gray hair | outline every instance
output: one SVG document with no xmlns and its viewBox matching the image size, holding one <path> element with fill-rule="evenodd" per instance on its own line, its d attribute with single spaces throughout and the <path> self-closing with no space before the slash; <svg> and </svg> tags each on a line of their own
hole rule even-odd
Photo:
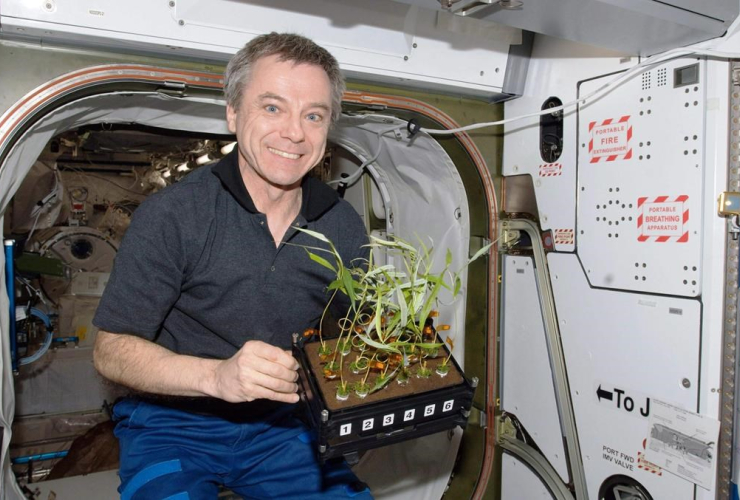
<svg viewBox="0 0 740 500">
<path fill-rule="evenodd" d="M 328 51 L 311 40 L 307 38 L 296 34 L 272 32 L 253 39 L 235 54 L 229 62 L 224 75 L 224 92 L 228 105 L 237 110 L 241 104 L 243 89 L 251 77 L 251 67 L 260 58 L 274 55 L 278 55 L 278 61 L 288 61 L 297 64 L 312 64 L 320 67 L 327 73 L 331 86 L 331 121 L 332 125 L 341 115 L 341 103 L 345 88 L 345 83 L 337 61 Z"/>
</svg>

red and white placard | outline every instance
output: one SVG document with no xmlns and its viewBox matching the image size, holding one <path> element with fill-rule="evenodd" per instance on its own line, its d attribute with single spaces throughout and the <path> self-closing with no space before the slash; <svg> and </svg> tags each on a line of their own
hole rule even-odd
<svg viewBox="0 0 740 500">
<path fill-rule="evenodd" d="M 617 160 L 628 160 L 632 158 L 632 149 L 630 142 L 633 132 L 629 114 L 616 119 L 606 119 L 599 122 L 593 121 L 589 123 L 589 132 L 590 136 L 589 149 L 590 163 L 597 163 L 601 161 L 609 162 Z"/>
<path fill-rule="evenodd" d="M 652 241 L 660 243 L 672 241 L 680 243 L 688 242 L 689 234 L 687 227 L 689 219 L 689 210 L 686 206 L 689 196 L 681 195 L 673 199 L 668 196 L 660 196 L 653 199 L 641 196 L 638 200 L 637 207 L 641 212 L 637 220 L 637 226 L 640 231 L 638 242 L 645 242 Z"/>
</svg>

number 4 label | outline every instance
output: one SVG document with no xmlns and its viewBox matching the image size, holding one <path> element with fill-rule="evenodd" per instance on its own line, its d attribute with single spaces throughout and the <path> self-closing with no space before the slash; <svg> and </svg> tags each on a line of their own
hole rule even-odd
<svg viewBox="0 0 740 500">
<path fill-rule="evenodd" d="M 370 430 L 373 428 L 374 424 L 374 420 L 375 419 L 371 418 L 369 419 L 363 420 L 362 429 L 363 431 Z"/>
<path fill-rule="evenodd" d="M 406 410 L 404 414 L 404 421 L 406 421 L 413 420 L 415 413 L 415 409 L 409 409 L 411 410 Z"/>
<path fill-rule="evenodd" d="M 352 424 L 350 423 L 347 424 L 344 424 L 340 426 L 340 436 L 345 436 L 351 434 Z"/>
</svg>

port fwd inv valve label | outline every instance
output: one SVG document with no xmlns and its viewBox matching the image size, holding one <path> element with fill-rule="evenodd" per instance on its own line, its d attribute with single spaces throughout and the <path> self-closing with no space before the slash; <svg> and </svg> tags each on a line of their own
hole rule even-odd
<svg viewBox="0 0 740 500">
<path fill-rule="evenodd" d="M 716 469 L 717 442 L 720 424 L 718 420 L 712 419 L 657 400 L 653 400 L 653 409 L 649 423 L 649 433 L 645 458 L 657 466 L 706 489 L 711 489 Z"/>
<path fill-rule="evenodd" d="M 667 196 L 661 196 L 653 198 L 643 197 L 638 198 L 637 206 L 640 211 L 637 222 L 637 226 L 640 233 L 638 237 L 639 242 L 655 241 L 659 243 L 673 241 L 680 243 L 688 242 L 689 235 L 688 227 L 689 215 L 689 210 L 685 205 L 689 198 L 687 195 L 681 195 L 674 198 Z"/>
<path fill-rule="evenodd" d="M 629 121 L 630 117 L 629 115 L 616 119 L 607 119 L 600 122 L 589 122 L 589 131 L 590 135 L 589 148 L 590 163 L 597 163 L 601 161 L 629 160 L 632 156 L 632 149 L 630 143 L 632 136 L 632 126 Z"/>
</svg>

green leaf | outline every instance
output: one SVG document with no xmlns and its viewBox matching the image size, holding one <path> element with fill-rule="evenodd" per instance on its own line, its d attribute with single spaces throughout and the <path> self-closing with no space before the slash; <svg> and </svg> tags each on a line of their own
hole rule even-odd
<svg viewBox="0 0 740 500">
<path fill-rule="evenodd" d="M 371 235 L 371 239 L 376 243 L 380 245 L 396 249 L 401 248 L 415 255 L 417 254 L 417 250 L 412 246 L 402 240 L 398 239 L 390 240 L 384 240 Z"/>
<path fill-rule="evenodd" d="M 446 257 L 445 264 L 446 262 L 446 267 L 448 267 L 451 265 L 453 257 L 450 249 L 448 248 L 446 253 Z"/>
<path fill-rule="evenodd" d="M 330 290 L 341 289 L 343 284 L 342 280 L 338 279 L 333 281 L 327 286 L 327 290 Z"/>
<path fill-rule="evenodd" d="M 413 346 L 418 347 L 424 349 L 430 349 L 442 347 L 445 344 L 441 343 L 435 343 L 413 342 L 394 342 L 386 345 L 394 348 L 408 346 Z"/>
<path fill-rule="evenodd" d="M 408 321 L 408 305 L 402 289 L 399 286 L 396 291 L 400 312 L 399 319 L 401 325 L 406 325 Z"/>
<path fill-rule="evenodd" d="M 307 250 L 306 250 L 310 258 L 310 259 L 326 268 L 330 269 L 332 272 L 336 273 L 337 271 L 334 266 L 325 259 L 322 257 L 318 255 Z"/>
<path fill-rule="evenodd" d="M 460 277 L 459 276 L 455 276 L 455 282 L 453 294 L 453 297 L 457 297 L 462 285 L 462 281 Z"/>
<path fill-rule="evenodd" d="M 342 281 L 342 285 L 341 289 L 346 293 L 350 300 L 353 307 L 353 309 L 356 301 L 355 289 L 354 285 L 355 283 L 350 273 L 345 271 L 343 272 L 341 277 Z"/>
<path fill-rule="evenodd" d="M 369 338 L 370 337 L 365 335 L 359 334 L 356 335 L 367 344 L 378 349 L 382 351 L 398 353 L 400 354 L 400 350 L 391 345 L 378 342 Z"/>
<path fill-rule="evenodd" d="M 394 377 L 399 368 L 396 368 L 392 373 L 386 374 L 383 378 L 379 377 L 377 378 L 373 387 L 370 391 L 370 394 L 379 390 L 386 386 Z"/>
<path fill-rule="evenodd" d="M 303 228 L 296 228 L 296 229 L 309 235 L 313 237 L 329 244 L 332 245 L 331 241 L 324 235 L 321 233 Z"/>
<path fill-rule="evenodd" d="M 479 250 L 468 260 L 468 264 L 469 264 L 481 257 L 483 255 L 487 253 L 492 246 L 493 246 L 494 242 L 493 242 L 486 245 Z"/>
</svg>

